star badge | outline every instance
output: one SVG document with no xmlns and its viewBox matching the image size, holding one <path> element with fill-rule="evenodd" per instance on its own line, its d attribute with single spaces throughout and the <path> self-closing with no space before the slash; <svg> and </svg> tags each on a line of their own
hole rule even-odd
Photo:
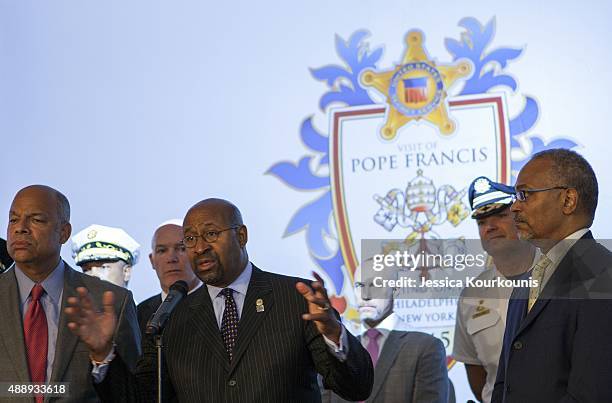
<svg viewBox="0 0 612 403">
<path fill-rule="evenodd" d="M 400 65 L 389 71 L 377 72 L 367 69 L 362 74 L 360 80 L 363 85 L 374 88 L 386 96 L 389 106 L 386 122 L 381 129 L 381 136 L 386 140 L 394 139 L 399 129 L 410 121 L 424 119 L 436 125 L 442 134 L 451 134 L 455 128 L 454 122 L 449 118 L 446 104 L 447 90 L 460 78 L 468 76 L 472 70 L 471 63 L 463 61 L 450 65 L 438 65 L 428 57 L 422 45 L 424 35 L 419 31 L 410 31 L 406 37 L 407 48 Z"/>
</svg>

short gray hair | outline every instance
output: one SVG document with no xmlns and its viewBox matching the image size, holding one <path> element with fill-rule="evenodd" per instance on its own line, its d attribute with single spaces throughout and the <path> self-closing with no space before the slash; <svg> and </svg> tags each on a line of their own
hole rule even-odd
<svg viewBox="0 0 612 403">
<path fill-rule="evenodd" d="M 590 220 L 590 225 L 593 222 L 598 201 L 598 182 L 594 171 L 591 166 L 584 157 L 572 150 L 559 148 L 541 151 L 533 155 L 532 160 L 543 158 L 549 159 L 553 165 L 553 170 L 550 174 L 552 179 L 558 183 L 555 184 L 559 186 L 563 185 L 575 188 L 579 196 L 577 210 L 587 215 Z"/>
<path fill-rule="evenodd" d="M 58 217 L 62 223 L 70 223 L 70 205 L 68 200 L 66 196 L 55 189 L 57 201 Z"/>
</svg>

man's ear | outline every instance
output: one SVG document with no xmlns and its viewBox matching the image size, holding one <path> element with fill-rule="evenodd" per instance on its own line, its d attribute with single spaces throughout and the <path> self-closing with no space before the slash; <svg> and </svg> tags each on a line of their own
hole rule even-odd
<svg viewBox="0 0 612 403">
<path fill-rule="evenodd" d="M 123 267 L 124 277 L 124 283 L 127 285 L 131 277 L 132 270 L 132 266 L 127 265 Z"/>
<path fill-rule="evenodd" d="M 573 188 L 565 189 L 565 197 L 564 197 L 562 210 L 564 214 L 569 215 L 574 213 L 577 208 L 579 196 L 577 190 Z"/>
<path fill-rule="evenodd" d="M 61 224 L 60 233 L 60 238 L 61 244 L 65 244 L 68 240 L 70 238 L 72 230 L 71 224 L 68 222 L 64 222 L 66 223 Z"/>
<path fill-rule="evenodd" d="M 244 225 L 242 225 L 238 230 L 239 243 L 241 247 L 245 247 L 247 243 L 248 239 L 248 231 L 246 226 Z"/>
</svg>

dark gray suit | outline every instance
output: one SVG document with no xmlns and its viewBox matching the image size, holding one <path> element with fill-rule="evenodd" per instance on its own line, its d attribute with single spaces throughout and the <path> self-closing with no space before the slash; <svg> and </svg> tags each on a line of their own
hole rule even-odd
<svg viewBox="0 0 612 403">
<path fill-rule="evenodd" d="M 493 403 L 530 402 L 612 402 L 612 314 L 612 253 L 594 240 L 589 231 L 567 252 L 532 308 L 518 324 L 517 334 L 509 335 L 512 323 L 508 320 L 492 399 Z M 526 301 L 515 298 L 509 302 L 509 318 L 513 306 L 526 305 Z M 522 289 L 515 288 L 513 296 L 517 295 Z"/>
<path fill-rule="evenodd" d="M 441 341 L 431 335 L 419 332 L 409 332 L 392 330 L 385 342 L 375 369 L 373 392 L 365 402 L 372 403 L 394 402 L 401 403 L 448 403 L 449 386 L 447 373 L 445 349 Z M 323 402 L 332 403 L 347 402 L 326 389 L 323 394 Z"/>
<path fill-rule="evenodd" d="M 164 401 L 260 403 L 277 402 L 318 402 L 321 398 L 317 382 L 317 372 L 322 374 L 327 386 L 349 399 L 362 400 L 368 397 L 373 384 L 373 370 L 369 355 L 354 336 L 348 335 L 349 352 L 346 361 L 341 362 L 329 352 L 324 340 L 312 322 L 303 320 L 301 316 L 308 310 L 306 301 L 295 288 L 296 282 L 304 280 L 261 271 L 254 266 L 241 314 L 233 360 L 229 362 L 207 287 L 203 286 L 186 297 L 173 312 L 164 331 L 165 358 L 164 373 Z M 111 363 L 104 381 L 96 387 L 105 402 L 133 401 L 150 403 L 155 400 L 156 361 L 155 348 L 148 336 L 144 343 L 144 353 L 133 376 L 126 369 L 120 353 Z M 265 310 L 258 311 L 256 302 L 261 299 Z"/>
<path fill-rule="evenodd" d="M 87 288 L 94 301 L 101 307 L 101 299 L 104 291 L 113 291 L 115 295 L 115 309 L 118 316 L 118 327 L 115 337 L 116 348 L 125 358 L 125 362 L 133 369 L 140 353 L 140 336 L 137 323 L 135 307 L 130 291 L 76 271 L 65 264 L 64 284 L 58 328 L 55 357 L 49 382 L 70 382 L 70 395 L 66 398 L 46 398 L 45 402 L 99 402 L 92 384 L 89 354 L 87 347 L 67 328 L 67 318 L 63 311 L 68 297 L 77 295 L 76 288 L 81 286 Z M 0 275 L 0 337 L 0 382 L 30 382 L 25 349 L 23 325 L 19 307 L 20 297 L 13 265 L 8 271 Z M 33 398 L 28 399 L 6 399 L 7 402 L 34 402 Z"/>
<path fill-rule="evenodd" d="M 147 323 L 157 310 L 162 302 L 161 293 L 147 299 L 143 301 L 137 305 L 137 314 L 139 326 L 141 333 L 141 337 L 144 338 Z"/>
</svg>

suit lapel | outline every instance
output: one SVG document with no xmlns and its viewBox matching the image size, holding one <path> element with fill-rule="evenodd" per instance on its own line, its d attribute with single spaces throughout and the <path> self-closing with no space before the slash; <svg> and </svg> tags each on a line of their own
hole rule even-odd
<svg viewBox="0 0 612 403">
<path fill-rule="evenodd" d="M 401 339 L 408 333 L 402 333 L 392 330 L 389 334 L 384 344 L 375 368 L 374 382 L 371 394 L 368 401 L 373 401 L 379 392 L 386 379 L 391 367 L 395 361 L 401 348 Z"/>
<path fill-rule="evenodd" d="M 61 308 L 58 327 L 58 331 L 56 344 L 55 355 L 50 382 L 60 382 L 73 355 L 74 350 L 78 342 L 78 338 L 68 327 L 68 318 L 64 313 L 64 309 L 67 305 L 67 298 L 73 296 L 77 295 L 76 287 L 86 287 L 74 270 L 64 262 L 64 286 L 62 294 Z"/>
<path fill-rule="evenodd" d="M 191 315 L 191 324 L 196 330 L 202 334 L 204 340 L 208 340 L 208 345 L 221 364 L 222 364 L 226 372 L 229 371 L 229 362 L 227 354 L 214 312 L 212 302 L 206 284 L 203 284 L 198 291 L 194 291 L 199 295 L 195 295 L 190 307 Z"/>
<path fill-rule="evenodd" d="M 583 242 L 593 237 L 589 230 L 581 239 L 568 250 L 538 298 L 532 308 L 527 314 L 521 324 L 516 334 L 515 338 L 526 328 L 530 325 L 549 303 L 551 299 L 566 298 L 570 298 L 572 280 L 581 274 L 576 272 L 573 264 L 575 256 L 584 253 L 584 249 L 589 247 L 590 243 Z"/>
<path fill-rule="evenodd" d="M 249 344 L 254 338 L 259 328 L 263 322 L 274 302 L 272 287 L 269 280 L 263 272 L 253 265 L 253 269 L 246 295 L 238 328 L 238 338 L 236 344 L 236 351 L 233 358 L 230 371 L 233 371 L 236 366 L 245 352 Z M 264 311 L 258 312 L 256 307 L 259 299 L 263 300 Z"/>
<path fill-rule="evenodd" d="M 20 382 L 29 382 L 30 380 L 27 364 L 23 331 L 23 325 L 19 307 L 20 301 L 16 278 L 14 273 L 15 267 L 13 264 L 0 278 L 0 319 L 0 323 L 4 324 L 0 328 L 0 343 L 4 343 L 10 359 L 12 362 Z"/>
</svg>

